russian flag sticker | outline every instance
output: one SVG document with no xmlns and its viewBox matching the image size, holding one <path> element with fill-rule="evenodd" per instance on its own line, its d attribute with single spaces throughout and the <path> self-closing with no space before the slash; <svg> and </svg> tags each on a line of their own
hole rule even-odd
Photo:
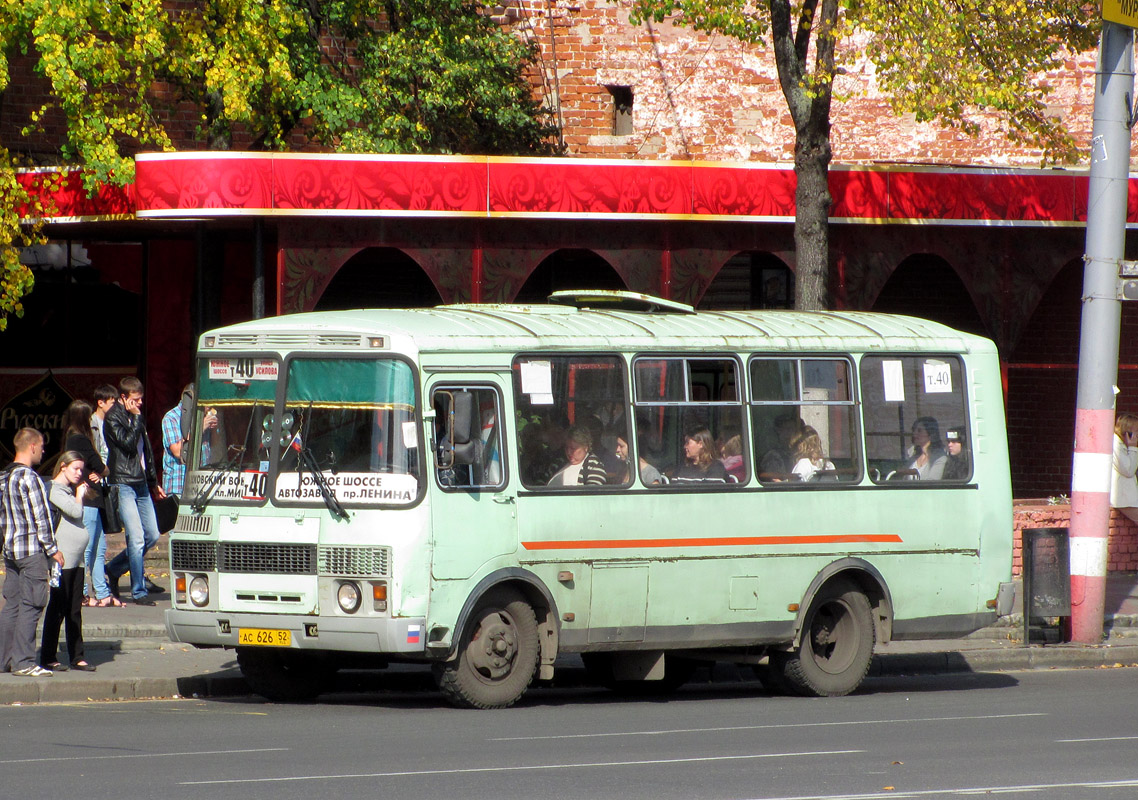
<svg viewBox="0 0 1138 800">
<path fill-rule="evenodd" d="M 422 626 L 420 625 L 408 625 L 407 631 L 406 642 L 409 644 L 418 644 L 420 641 Z"/>
</svg>

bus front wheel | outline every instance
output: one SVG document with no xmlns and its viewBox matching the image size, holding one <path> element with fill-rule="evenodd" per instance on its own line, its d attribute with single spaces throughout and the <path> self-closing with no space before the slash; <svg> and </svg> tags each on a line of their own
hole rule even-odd
<svg viewBox="0 0 1138 800">
<path fill-rule="evenodd" d="M 438 686 L 448 702 L 460 707 L 488 709 L 509 707 L 521 698 L 531 683 L 537 668 L 540 651 L 537 622 L 534 610 L 520 594 L 510 589 L 498 589 L 487 594 L 478 604 L 462 638 L 458 655 L 453 661 L 435 664 L 434 670 Z"/>
<path fill-rule="evenodd" d="M 328 688 L 328 684 L 334 679 L 336 670 L 317 654 L 284 649 L 237 647 L 236 652 L 238 665 L 244 678 L 252 691 L 270 700 L 292 702 L 312 700 Z"/>
<path fill-rule="evenodd" d="M 846 580 L 836 580 L 825 586 L 814 599 L 806 616 L 800 646 L 791 653 L 771 653 L 772 665 L 779 670 L 788 687 L 796 693 L 808 696 L 843 696 L 855 690 L 867 674 L 872 659 L 875 639 L 872 612 L 869 601 L 856 585 Z"/>
</svg>

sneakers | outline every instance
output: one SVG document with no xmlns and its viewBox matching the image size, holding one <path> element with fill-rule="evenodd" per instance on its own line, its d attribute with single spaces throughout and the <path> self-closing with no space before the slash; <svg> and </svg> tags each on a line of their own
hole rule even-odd
<svg viewBox="0 0 1138 800">
<path fill-rule="evenodd" d="M 13 671 L 13 675 L 32 677 L 49 677 L 53 676 L 53 672 L 38 665 L 33 665 L 33 666 Z"/>
</svg>

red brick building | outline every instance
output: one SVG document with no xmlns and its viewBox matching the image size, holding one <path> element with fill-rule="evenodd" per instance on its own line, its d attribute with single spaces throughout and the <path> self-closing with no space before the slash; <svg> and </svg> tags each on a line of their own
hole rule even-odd
<svg viewBox="0 0 1138 800">
<path fill-rule="evenodd" d="M 0 336 L 0 442 L 48 396 L 87 395 L 94 383 L 137 370 L 148 384 L 152 423 L 173 401 L 188 376 L 194 332 L 253 314 L 254 254 L 262 247 L 266 311 L 349 305 L 412 305 L 454 301 L 538 300 L 551 289 L 586 284 L 648 291 L 708 307 L 747 307 L 787 302 L 793 270 L 793 133 L 770 56 L 725 39 L 657 25 L 631 27 L 622 3 L 523 0 L 495 9 L 501 21 L 540 47 L 534 86 L 560 120 L 568 158 L 550 161 L 340 158 L 305 169 L 302 158 L 250 159 L 220 153 L 201 159 L 141 159 L 138 184 L 124 195 L 78 206 L 49 226 L 64 266 L 39 268 L 27 315 Z M 1036 169 L 1041 154 L 1006 143 L 988 122 L 980 139 L 892 115 L 855 40 L 842 43 L 846 72 L 835 84 L 832 261 L 836 305 L 928 316 L 994 338 L 1004 355 L 1016 495 L 1055 495 L 1069 488 L 1086 192 L 1084 174 Z M 17 132 L 45 89 L 19 60 L 0 109 L 0 144 L 50 162 L 60 134 L 49 117 L 41 133 L 23 139 Z M 1053 76 L 1055 108 L 1084 143 L 1090 136 L 1094 57 L 1075 56 Z M 1119 408 L 1138 408 L 1138 353 L 1134 345 L 1135 315 L 1125 307 Z M 187 151 L 200 149 L 185 119 L 177 145 Z"/>
</svg>

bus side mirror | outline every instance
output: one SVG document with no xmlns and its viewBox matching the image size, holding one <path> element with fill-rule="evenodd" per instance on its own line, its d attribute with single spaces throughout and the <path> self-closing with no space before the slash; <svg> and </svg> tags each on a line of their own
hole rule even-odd
<svg viewBox="0 0 1138 800">
<path fill-rule="evenodd" d="M 448 427 L 453 445 L 453 464 L 464 465 L 475 463 L 477 456 L 477 448 L 481 438 L 473 429 L 476 419 L 474 411 L 474 393 L 466 391 L 452 393 L 452 408 Z"/>
</svg>

